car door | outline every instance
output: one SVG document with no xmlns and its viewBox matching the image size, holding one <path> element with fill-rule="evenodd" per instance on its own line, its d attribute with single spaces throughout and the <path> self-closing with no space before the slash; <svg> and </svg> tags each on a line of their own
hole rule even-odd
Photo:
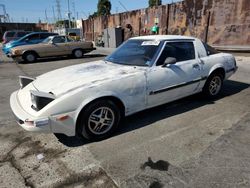
<svg viewBox="0 0 250 188">
<path fill-rule="evenodd" d="M 54 56 L 62 55 L 66 55 L 69 54 L 69 46 L 67 45 L 67 41 L 65 36 L 55 36 L 52 40 L 51 46 L 50 49 L 50 54 Z"/>
<path fill-rule="evenodd" d="M 166 42 L 160 55 L 155 65 L 151 67 L 148 71 L 147 76 L 148 92 L 147 103 L 148 107 L 152 107 L 157 105 L 166 103 L 183 97 L 187 96 L 196 92 L 200 82 L 202 78 L 201 79 L 202 64 L 200 64 L 195 50 L 193 41 L 179 41 L 177 42 Z M 164 67 L 163 65 L 166 59 L 171 57 L 176 59 L 176 64 L 168 64 Z"/>
</svg>

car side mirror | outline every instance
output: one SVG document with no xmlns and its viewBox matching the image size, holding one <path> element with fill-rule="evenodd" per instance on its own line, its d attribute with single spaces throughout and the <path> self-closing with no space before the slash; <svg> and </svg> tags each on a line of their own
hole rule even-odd
<svg viewBox="0 0 250 188">
<path fill-rule="evenodd" d="M 167 65 L 171 64 L 175 64 L 177 62 L 176 58 L 172 57 L 168 57 L 168 59 L 167 57 L 162 66 L 163 67 L 167 67 Z"/>
</svg>

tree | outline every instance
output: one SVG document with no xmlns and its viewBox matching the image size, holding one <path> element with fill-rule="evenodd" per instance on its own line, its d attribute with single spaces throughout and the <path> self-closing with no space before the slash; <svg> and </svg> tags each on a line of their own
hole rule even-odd
<svg viewBox="0 0 250 188">
<path fill-rule="evenodd" d="M 162 5 L 162 0 L 149 0 L 148 4 L 149 2 L 149 7 L 157 6 Z"/>
<path fill-rule="evenodd" d="M 97 12 L 92 13 L 94 14 L 89 15 L 89 19 L 92 19 L 97 17 L 98 16 Z"/>
<path fill-rule="evenodd" d="M 63 27 L 68 28 L 69 27 L 69 20 L 60 20 L 56 22 L 55 25 L 57 27 Z M 70 22 L 72 26 L 74 24 L 73 21 Z"/>
<path fill-rule="evenodd" d="M 100 0 L 98 1 L 97 10 L 97 15 L 99 16 L 110 15 L 111 7 L 111 2 L 108 0 Z"/>
</svg>

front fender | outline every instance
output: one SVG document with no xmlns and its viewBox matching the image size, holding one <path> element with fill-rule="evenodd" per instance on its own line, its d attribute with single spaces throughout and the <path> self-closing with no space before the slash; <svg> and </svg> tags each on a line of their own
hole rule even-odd
<svg viewBox="0 0 250 188">
<path fill-rule="evenodd" d="M 86 105 L 95 100 L 99 98 L 108 97 L 114 97 L 120 100 L 121 100 L 125 107 L 126 109 L 126 105 L 124 101 L 124 100 L 121 99 L 121 97 L 119 97 L 118 93 L 117 93 L 110 91 L 104 91 L 106 92 L 101 92 L 97 93 L 92 96 L 87 98 L 81 103 L 77 109 L 75 114 L 74 121 L 77 122 L 77 119 L 81 111 Z"/>
</svg>

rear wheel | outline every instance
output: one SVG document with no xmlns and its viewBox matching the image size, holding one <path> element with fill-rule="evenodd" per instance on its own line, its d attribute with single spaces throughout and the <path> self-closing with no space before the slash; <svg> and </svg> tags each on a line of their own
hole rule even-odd
<svg viewBox="0 0 250 188">
<path fill-rule="evenodd" d="M 37 55 L 33 52 L 28 52 L 23 55 L 23 59 L 25 62 L 32 63 L 36 61 L 37 59 Z"/>
<path fill-rule="evenodd" d="M 214 74 L 210 75 L 203 89 L 203 93 L 208 97 L 213 98 L 218 96 L 221 91 L 221 90 L 223 83 L 223 76 L 219 73 L 212 73 Z"/>
<path fill-rule="evenodd" d="M 109 100 L 102 100 L 91 103 L 81 114 L 80 113 L 78 124 L 79 129 L 78 130 L 79 135 L 80 135 L 87 139 L 92 140 L 99 140 L 107 137 L 111 135 L 118 126 L 121 116 L 119 108 L 115 105 L 115 103 Z"/>
<path fill-rule="evenodd" d="M 73 51 L 73 55 L 75 58 L 79 58 L 83 57 L 84 53 L 83 54 L 83 50 L 79 49 L 77 49 Z"/>
</svg>

